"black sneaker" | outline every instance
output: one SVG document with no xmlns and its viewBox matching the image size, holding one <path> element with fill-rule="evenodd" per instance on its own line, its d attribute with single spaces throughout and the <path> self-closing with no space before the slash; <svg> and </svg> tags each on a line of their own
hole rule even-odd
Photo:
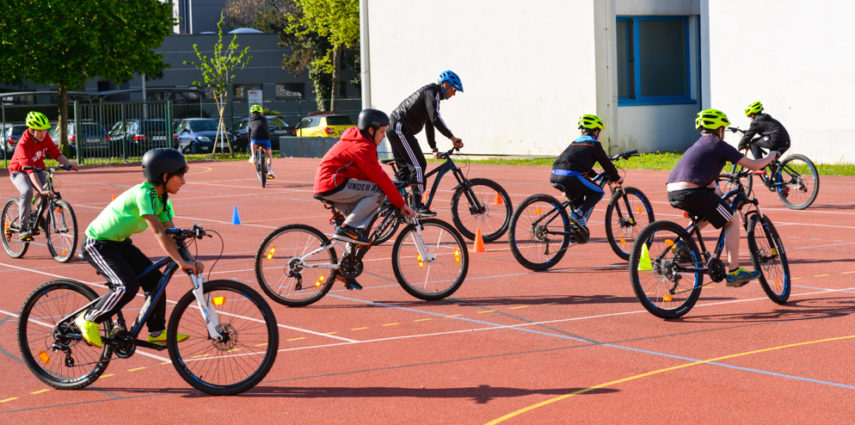
<svg viewBox="0 0 855 425">
<path fill-rule="evenodd" d="M 345 282 L 345 288 L 349 290 L 362 290 L 363 288 L 356 280 L 352 278 L 348 278 Z"/>
<path fill-rule="evenodd" d="M 350 226 L 345 225 L 338 227 L 334 234 L 332 238 L 359 245 L 367 245 L 371 242 L 364 236 L 360 230 Z"/>
<path fill-rule="evenodd" d="M 414 209 L 415 213 L 419 215 L 419 216 L 428 217 L 433 217 L 437 215 L 436 212 L 434 212 L 428 209 L 429 208 L 422 204 L 418 204 Z"/>
</svg>

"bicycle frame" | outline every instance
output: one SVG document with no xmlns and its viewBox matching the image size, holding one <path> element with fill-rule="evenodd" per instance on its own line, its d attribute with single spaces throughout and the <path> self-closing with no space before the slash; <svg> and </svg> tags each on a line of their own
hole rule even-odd
<svg viewBox="0 0 855 425">
<path fill-rule="evenodd" d="M 38 231 L 35 225 L 51 205 L 51 203 L 62 199 L 59 192 L 54 191 L 53 179 L 53 175 L 56 170 L 55 168 L 47 168 L 25 167 L 25 169 L 30 168 L 35 170 L 38 172 L 45 171 L 45 181 L 43 188 L 47 189 L 49 193 L 54 194 L 50 197 L 39 195 L 35 195 L 34 202 L 37 197 L 38 203 L 37 207 L 31 211 L 31 217 L 25 218 L 29 220 L 33 219 L 31 223 L 27 223 L 31 229 Z M 56 226 L 53 222 L 54 230 L 57 230 Z"/>
</svg>

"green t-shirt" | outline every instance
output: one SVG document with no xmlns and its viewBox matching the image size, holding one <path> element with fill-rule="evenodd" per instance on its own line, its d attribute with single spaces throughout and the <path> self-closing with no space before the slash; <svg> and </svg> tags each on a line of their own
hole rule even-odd
<svg viewBox="0 0 855 425">
<path fill-rule="evenodd" d="M 110 203 L 90 224 L 86 231 L 86 235 L 91 239 L 121 242 L 132 235 L 143 231 L 149 227 L 144 218 L 145 215 L 156 215 L 161 222 L 170 221 L 174 215 L 170 201 L 164 206 L 163 199 L 157 193 L 153 184 L 146 181 L 127 190 Z"/>
</svg>

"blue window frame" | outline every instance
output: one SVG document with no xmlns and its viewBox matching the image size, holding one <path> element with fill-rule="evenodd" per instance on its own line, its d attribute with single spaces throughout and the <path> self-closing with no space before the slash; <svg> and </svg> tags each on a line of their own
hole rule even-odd
<svg viewBox="0 0 855 425">
<path fill-rule="evenodd" d="M 617 17 L 616 34 L 617 40 L 618 102 L 620 106 L 695 103 L 691 96 L 689 49 L 689 32 L 688 17 L 655 16 L 629 17 Z"/>
</svg>

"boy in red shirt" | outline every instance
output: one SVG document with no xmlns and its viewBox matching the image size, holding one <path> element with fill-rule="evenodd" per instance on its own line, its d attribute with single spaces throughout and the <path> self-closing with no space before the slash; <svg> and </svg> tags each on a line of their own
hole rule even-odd
<svg viewBox="0 0 855 425">
<path fill-rule="evenodd" d="M 18 221 L 20 225 L 19 238 L 23 240 L 32 240 L 32 229 L 26 228 L 31 209 L 31 202 L 34 192 L 41 196 L 52 196 L 49 192 L 43 190 L 45 179 L 45 173 L 22 169 L 27 166 L 45 168 L 44 159 L 48 156 L 73 169 L 78 169 L 78 163 L 70 161 L 61 153 L 47 132 L 50 127 L 47 117 L 42 113 L 35 111 L 30 111 L 26 118 L 26 124 L 28 128 L 22 135 L 9 165 L 10 179 L 19 191 L 20 204 Z"/>
</svg>

